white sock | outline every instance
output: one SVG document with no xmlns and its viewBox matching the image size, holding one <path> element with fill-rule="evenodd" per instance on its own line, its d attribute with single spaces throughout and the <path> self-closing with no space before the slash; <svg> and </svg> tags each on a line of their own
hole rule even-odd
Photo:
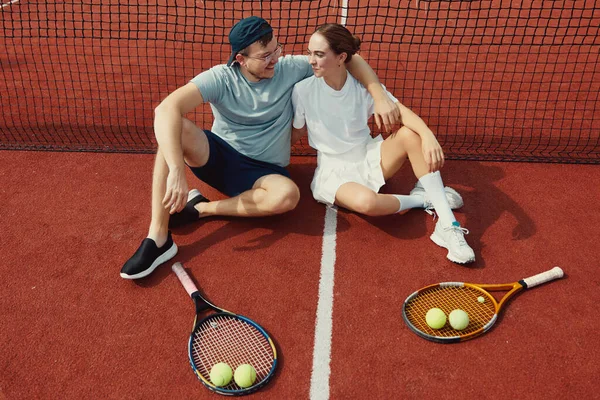
<svg viewBox="0 0 600 400">
<path fill-rule="evenodd" d="M 436 213 L 444 225 L 449 225 L 456 220 L 446 197 L 443 182 L 439 171 L 438 171 L 424 175 L 419 179 L 429 198 L 434 207 Z"/>
<path fill-rule="evenodd" d="M 424 206 L 423 197 L 418 195 L 391 195 L 398 199 L 400 203 L 400 207 L 397 212 L 398 213 L 408 209 L 417 208 L 423 208 Z"/>
</svg>

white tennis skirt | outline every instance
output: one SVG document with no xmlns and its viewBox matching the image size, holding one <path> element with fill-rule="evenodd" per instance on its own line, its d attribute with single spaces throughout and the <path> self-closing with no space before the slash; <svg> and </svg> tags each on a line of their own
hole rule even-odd
<svg viewBox="0 0 600 400">
<path fill-rule="evenodd" d="M 351 182 L 357 183 L 367 187 L 376 192 L 385 184 L 383 173 L 381 166 L 381 144 L 384 140 L 380 135 L 374 138 L 369 138 L 364 145 L 358 146 L 345 153 L 339 154 L 326 154 L 319 152 L 317 159 L 318 164 L 311 185 L 311 189 L 315 200 L 326 204 L 333 205 L 335 200 L 336 193 L 341 185 Z"/>
</svg>

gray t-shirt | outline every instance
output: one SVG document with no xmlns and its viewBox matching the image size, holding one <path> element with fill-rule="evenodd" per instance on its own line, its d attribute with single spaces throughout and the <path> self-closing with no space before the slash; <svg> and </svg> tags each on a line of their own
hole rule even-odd
<svg viewBox="0 0 600 400">
<path fill-rule="evenodd" d="M 219 65 L 201 73 L 191 80 L 199 90 L 204 100 L 210 103 L 214 117 L 214 122 L 211 130 L 242 154 L 257 160 L 269 162 L 284 167 L 288 165 L 290 158 L 291 124 L 293 114 L 291 96 L 294 84 L 314 74 L 306 56 L 288 56 L 280 58 L 276 65 L 273 78 L 251 83 L 243 76 L 237 63 L 231 66 Z"/>
</svg>

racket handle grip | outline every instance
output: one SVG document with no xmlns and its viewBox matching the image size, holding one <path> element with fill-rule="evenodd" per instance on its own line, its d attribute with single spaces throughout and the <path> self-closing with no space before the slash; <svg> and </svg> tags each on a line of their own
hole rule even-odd
<svg viewBox="0 0 600 400">
<path fill-rule="evenodd" d="M 562 269 L 557 266 L 549 270 L 533 276 L 522 280 L 527 284 L 527 288 L 531 288 L 550 281 L 555 279 L 562 278 L 564 274 Z"/>
<path fill-rule="evenodd" d="M 184 287 L 188 294 L 192 297 L 193 292 L 194 294 L 198 289 L 189 276 L 180 262 L 178 262 L 172 265 L 172 270 L 176 275 Z"/>
</svg>

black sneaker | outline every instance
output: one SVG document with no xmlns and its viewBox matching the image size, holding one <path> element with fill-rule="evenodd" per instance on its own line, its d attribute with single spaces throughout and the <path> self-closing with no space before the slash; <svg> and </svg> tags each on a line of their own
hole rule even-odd
<svg viewBox="0 0 600 400">
<path fill-rule="evenodd" d="M 145 238 L 138 249 L 130 259 L 126 262 L 121 270 L 120 276 L 125 279 L 138 279 L 146 276 L 152 273 L 158 266 L 174 257 L 177 253 L 178 249 L 171 236 L 171 232 L 169 231 L 167 240 L 161 248 L 158 248 L 154 240 L 149 238 Z"/>
<path fill-rule="evenodd" d="M 188 200 L 186 205 L 183 210 L 170 216 L 168 228 L 172 229 L 179 228 L 194 222 L 196 222 L 200 219 L 199 212 L 195 209 L 195 205 L 201 202 L 209 202 L 209 200 L 202 195 L 197 189 L 192 189 L 188 194 Z"/>
</svg>

